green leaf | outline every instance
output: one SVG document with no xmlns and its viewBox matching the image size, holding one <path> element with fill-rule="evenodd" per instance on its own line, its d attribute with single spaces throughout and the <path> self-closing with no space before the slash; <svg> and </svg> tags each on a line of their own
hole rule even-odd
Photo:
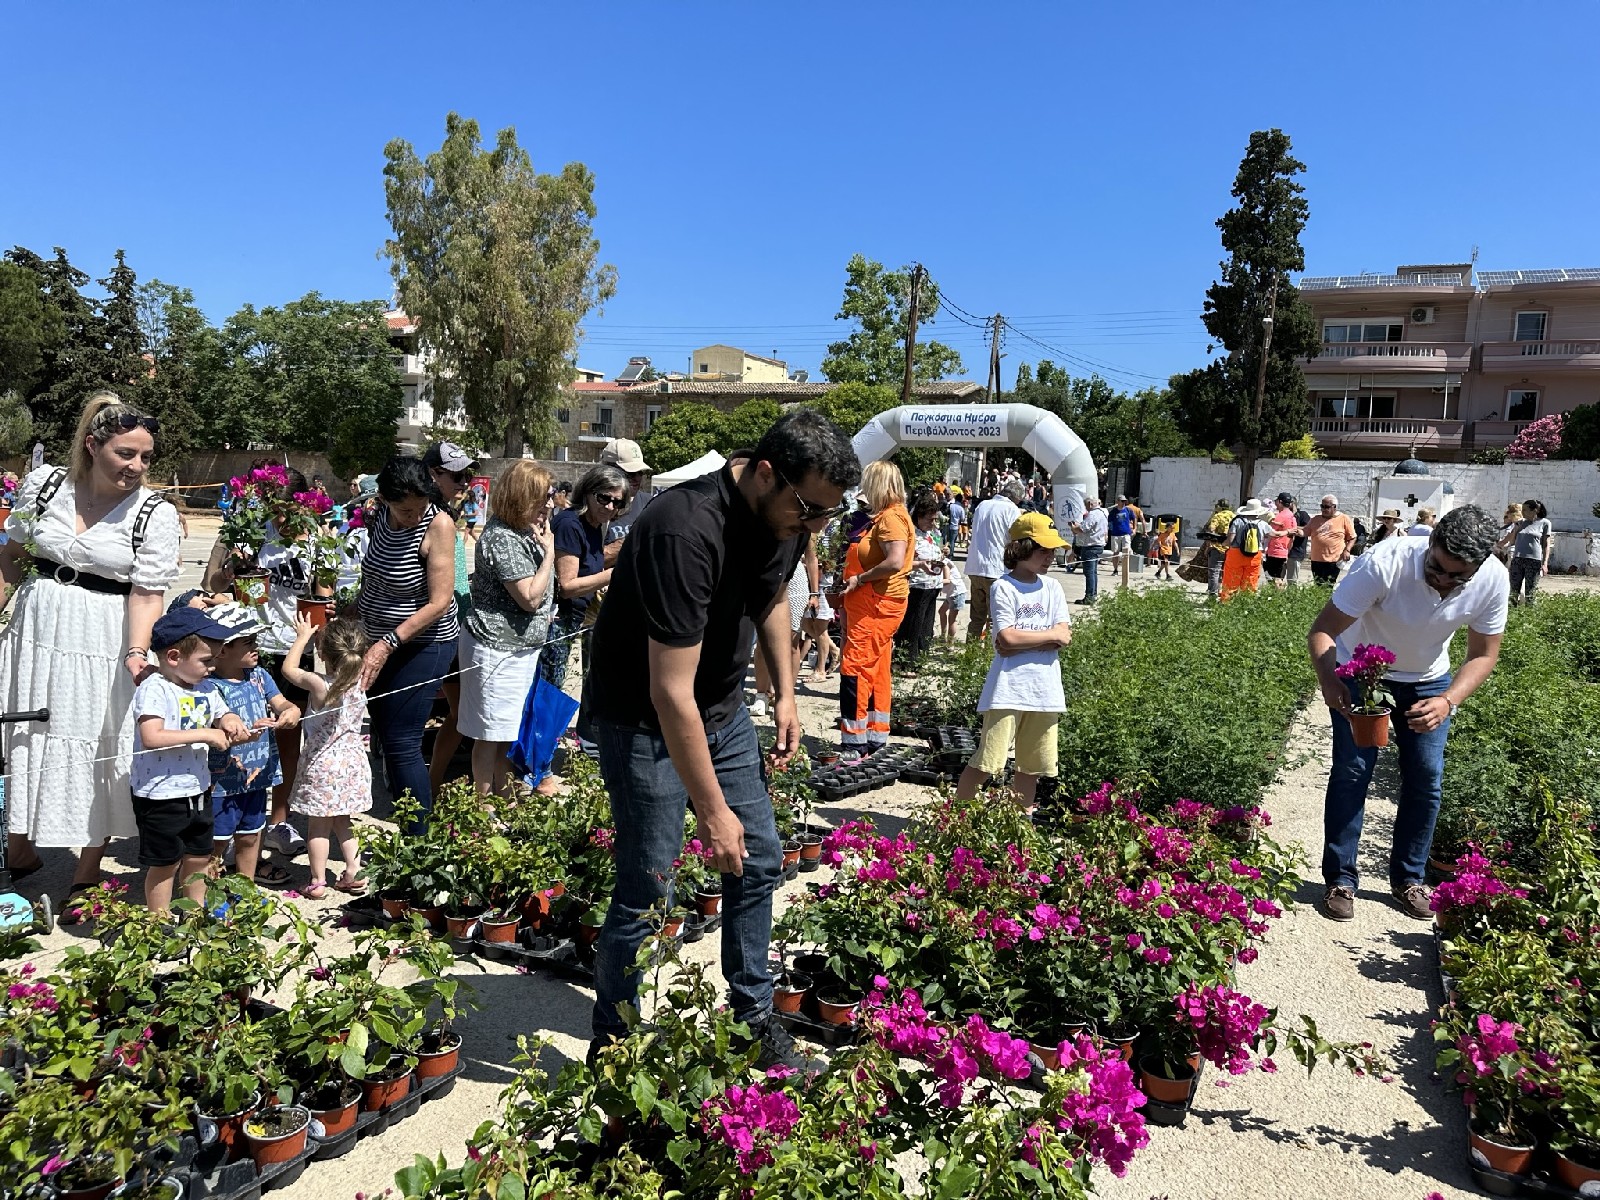
<svg viewBox="0 0 1600 1200">
<path fill-rule="evenodd" d="M 369 1031 L 367 1026 L 360 1022 L 353 1022 L 345 1042 L 346 1046 L 354 1050 L 357 1055 L 365 1056 L 369 1045 Z"/>
<path fill-rule="evenodd" d="M 641 1119 L 647 1119 L 654 1109 L 659 1089 L 656 1080 L 648 1074 L 642 1073 L 635 1076 L 631 1088 L 631 1093 L 638 1113 Z"/>
<path fill-rule="evenodd" d="M 694 1149 L 694 1144 L 684 1138 L 678 1138 L 668 1143 L 666 1150 L 668 1157 L 675 1166 L 684 1169 L 686 1163 Z"/>
<path fill-rule="evenodd" d="M 598 1145 L 602 1139 L 603 1126 L 600 1116 L 593 1111 L 584 1113 L 578 1120 L 577 1127 L 579 1137 L 586 1143 Z"/>
<path fill-rule="evenodd" d="M 496 1191 L 494 1200 L 526 1200 L 527 1192 L 523 1180 L 515 1174 L 508 1174 L 501 1179 Z"/>
</svg>

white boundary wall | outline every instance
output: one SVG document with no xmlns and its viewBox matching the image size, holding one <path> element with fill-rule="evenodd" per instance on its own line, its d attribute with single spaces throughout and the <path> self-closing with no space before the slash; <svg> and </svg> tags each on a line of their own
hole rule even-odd
<svg viewBox="0 0 1600 1200">
<path fill-rule="evenodd" d="M 1483 466 L 1454 463 L 1428 463 L 1431 476 L 1452 483 L 1454 505 L 1476 504 L 1498 518 L 1507 504 L 1536 497 L 1545 504 L 1558 535 L 1551 566 L 1564 571 L 1570 564 L 1600 575 L 1600 520 L 1593 516 L 1592 507 L 1600 497 L 1600 471 L 1591 460 L 1575 460 Z M 1389 460 L 1259 460 L 1255 477 L 1255 494 L 1269 501 L 1280 491 L 1292 492 L 1306 510 L 1315 514 L 1316 500 L 1326 492 L 1339 496 L 1341 509 L 1372 524 L 1371 500 L 1376 479 L 1391 475 L 1400 458 Z M 1156 458 L 1143 467 L 1139 504 L 1147 514 L 1175 512 L 1182 516 L 1186 544 L 1193 544 L 1219 497 L 1236 503 L 1239 483 L 1238 465 L 1213 463 L 1206 457 Z"/>
</svg>

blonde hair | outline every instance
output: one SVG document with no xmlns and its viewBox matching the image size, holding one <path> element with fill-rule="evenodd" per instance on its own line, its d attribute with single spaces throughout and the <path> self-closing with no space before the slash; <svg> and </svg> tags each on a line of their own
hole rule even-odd
<svg viewBox="0 0 1600 1200">
<path fill-rule="evenodd" d="M 1423 524 L 1430 524 L 1437 516 L 1436 512 L 1433 508 L 1426 506 L 1422 506 L 1417 508 L 1415 515 L 1416 523 Z"/>
<path fill-rule="evenodd" d="M 319 648 L 330 672 L 329 689 L 324 701 L 324 708 L 334 708 L 359 679 L 370 642 L 358 621 L 347 618 L 339 618 L 329 621 L 322 631 Z"/>
<path fill-rule="evenodd" d="M 531 460 L 519 459 L 493 483 L 490 492 L 490 515 L 517 529 L 527 529 L 544 509 L 551 496 L 552 477 L 549 472 Z"/>
<path fill-rule="evenodd" d="M 92 436 L 102 444 L 123 431 L 119 429 L 102 429 L 96 433 L 96 425 L 104 425 L 127 412 L 141 418 L 147 418 L 148 414 L 125 402 L 115 393 L 105 389 L 92 393 L 85 403 L 76 428 L 70 456 L 69 475 L 76 484 L 87 478 L 92 468 L 93 459 L 87 447 L 87 439 Z"/>
<path fill-rule="evenodd" d="M 902 475 L 894 464 L 886 460 L 877 460 L 866 465 L 862 473 L 861 494 L 865 496 L 872 511 L 876 513 L 896 504 L 905 504 L 906 493 Z"/>
</svg>

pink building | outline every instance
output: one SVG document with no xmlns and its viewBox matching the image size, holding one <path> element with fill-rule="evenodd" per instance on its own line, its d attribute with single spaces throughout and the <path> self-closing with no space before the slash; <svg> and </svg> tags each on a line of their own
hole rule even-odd
<svg viewBox="0 0 1600 1200">
<path fill-rule="evenodd" d="M 1360 458 L 1415 447 L 1418 457 L 1461 461 L 1482 448 L 1507 445 L 1521 428 L 1534 418 L 1600 400 L 1600 268 L 1476 273 L 1469 264 L 1400 266 L 1393 276 L 1304 277 L 1299 290 L 1322 324 L 1323 348 L 1302 363 L 1312 404 L 1311 434 L 1329 457 Z"/>
</svg>

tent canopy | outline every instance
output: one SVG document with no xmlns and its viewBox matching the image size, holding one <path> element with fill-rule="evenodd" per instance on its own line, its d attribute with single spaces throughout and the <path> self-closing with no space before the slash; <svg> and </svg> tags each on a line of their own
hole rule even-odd
<svg viewBox="0 0 1600 1200">
<path fill-rule="evenodd" d="M 726 463 L 725 457 L 715 450 L 711 450 L 697 459 L 674 470 L 653 475 L 651 479 L 651 486 L 657 489 L 668 488 L 695 478 L 720 470 Z"/>
</svg>

